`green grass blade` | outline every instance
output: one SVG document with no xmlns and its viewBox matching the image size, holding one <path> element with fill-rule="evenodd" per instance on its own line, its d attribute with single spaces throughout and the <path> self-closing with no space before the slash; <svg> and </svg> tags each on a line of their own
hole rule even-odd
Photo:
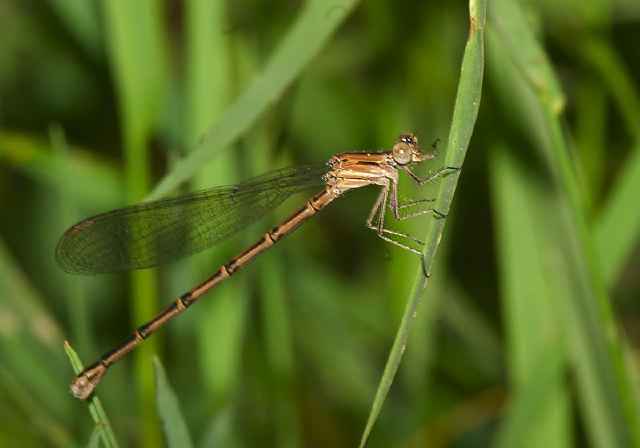
<svg viewBox="0 0 640 448">
<path fill-rule="evenodd" d="M 640 137 L 640 100 L 638 88 L 632 77 L 625 68 L 620 56 L 616 52 L 611 43 L 598 38 L 590 38 L 580 42 L 581 55 L 585 62 L 590 65 L 600 78 L 617 107 L 628 132 L 633 137 Z"/>
<path fill-rule="evenodd" d="M 587 428 L 596 446 L 628 446 L 638 435 L 638 413 L 631 387 L 632 379 L 624 364 L 623 348 L 608 299 L 605 295 L 587 235 L 585 222 L 576 211 L 579 206 L 568 185 L 564 191 L 558 193 L 557 218 L 554 223 L 549 222 L 547 226 L 560 232 L 555 238 L 556 249 L 563 255 L 562 266 L 555 275 L 564 277 L 553 279 L 565 293 L 560 305 L 563 318 L 567 323 L 567 332 L 582 406 L 587 422 Z M 563 140 L 560 122 L 554 117 L 547 115 L 553 148 L 547 148 L 555 153 L 555 165 L 562 166 L 567 161 L 560 159 L 568 156 L 568 148 Z M 575 186 L 574 182 L 565 178 L 563 182 Z"/>
<path fill-rule="evenodd" d="M 198 139 L 223 112 L 233 85 L 242 76 L 237 72 L 233 73 L 234 58 L 238 58 L 240 44 L 236 42 L 233 54 L 230 35 L 219 31 L 227 26 L 229 3 L 203 0 L 189 0 L 186 4 L 184 27 L 188 30 L 185 48 L 186 78 L 184 100 L 184 116 L 186 120 L 184 128 L 183 145 L 187 148 L 192 148 Z M 243 283 L 229 282 L 215 292 L 215 297 L 200 305 L 195 324 L 196 331 L 188 334 L 195 334 L 198 358 L 198 374 L 201 379 L 201 392 L 215 409 L 226 405 L 236 393 L 242 368 L 241 347 L 246 329 L 245 321 L 247 317 L 248 290 Z M 235 168 L 238 164 L 239 152 L 227 152 L 214 163 L 203 167 L 191 180 L 191 188 L 200 189 L 211 186 L 211 179 L 216 179 L 217 184 L 228 184 L 237 180 Z M 195 275 L 182 275 L 184 284 L 194 284 L 201 280 L 202 275 L 210 270 L 211 254 L 198 254 L 189 261 L 189 270 Z M 222 244 L 215 250 L 226 254 L 228 246 Z"/>
<path fill-rule="evenodd" d="M 563 131 L 558 106 L 561 93 L 551 94 L 559 84 L 547 58 L 542 54 L 532 57 L 541 47 L 536 41 L 535 34 L 515 2 L 495 1 L 493 10 L 501 20 L 496 22 L 497 35 L 493 45 L 510 58 L 512 67 L 507 74 L 499 73 L 506 81 L 522 84 L 525 88 L 509 89 L 500 82 L 505 111 L 526 111 L 521 115 L 513 115 L 521 120 L 520 126 L 534 144 L 542 186 L 550 191 L 545 206 L 537 215 L 541 226 L 545 231 L 545 250 L 548 254 L 546 275 L 551 289 L 559 299 L 557 305 L 565 330 L 581 408 L 586 430 L 595 446 L 628 446 L 639 441 L 638 429 L 639 413 L 632 386 L 632 375 L 625 365 L 622 342 L 617 331 L 611 308 L 604 291 L 602 279 L 593 256 L 592 243 L 583 215 L 585 209 Z M 513 51 L 509 43 L 516 38 L 523 50 L 519 53 Z M 539 73 L 540 77 L 533 77 L 530 73 Z M 512 21 L 508 13 L 513 13 Z"/>
<path fill-rule="evenodd" d="M 28 280 L 4 242 L 0 240 L 0 316 L 0 360 L 13 375 L 19 378 L 25 389 L 42 401 L 41 410 L 49 408 L 56 409 L 58 418 L 70 417 L 69 403 L 65 394 L 57 385 L 64 374 L 64 357 L 57 348 L 62 341 L 62 330 L 47 310 L 44 299 L 38 294 L 37 290 Z M 25 328 L 22 332 L 11 328 Z"/>
<path fill-rule="evenodd" d="M 573 446 L 570 428 L 570 414 L 568 410 L 568 394 L 563 389 L 564 371 L 563 366 L 565 352 L 560 344 L 550 345 L 550 350 L 532 361 L 536 363 L 541 374 L 532 378 L 528 384 L 522 388 L 523 396 L 517 396 L 518 406 L 510 410 L 509 418 L 503 425 L 496 441 L 495 447 L 538 447 L 542 446 L 569 447 Z M 541 423 L 540 427 L 534 424 Z"/>
<path fill-rule="evenodd" d="M 3 415 L 0 420 L 6 425 L 2 434 L 9 442 L 17 434 L 31 434 L 36 445 L 59 446 L 74 446 L 73 433 L 69 425 L 73 419 L 72 404 L 67 393 L 59 386 L 66 376 L 67 364 L 59 347 L 62 342 L 62 330 L 45 305 L 46 301 L 20 268 L 4 241 L 0 239 L 0 334 L 0 402 L 6 405 L 4 414 L 10 414 L 16 421 L 7 421 Z"/>
<path fill-rule="evenodd" d="M 442 303 L 440 311 L 444 319 L 460 339 L 463 345 L 469 348 L 471 358 L 478 367 L 490 378 L 500 378 L 503 373 L 502 368 L 504 361 L 499 336 L 491 324 L 485 318 L 479 305 L 464 290 L 461 284 L 448 279 L 445 293 L 447 300 Z M 437 262 L 441 263 L 440 257 Z"/>
<path fill-rule="evenodd" d="M 98 2 L 94 0 L 89 1 L 83 0 L 49 0 L 50 5 L 56 11 L 70 31 L 74 34 L 76 41 L 95 57 L 99 56 L 102 49 L 102 31 L 98 13 L 99 9 Z"/>
<path fill-rule="evenodd" d="M 103 442 L 105 447 L 110 448 L 114 448 L 118 446 L 114 433 L 108 418 L 102 406 L 100 399 L 95 395 L 87 400 L 89 411 Z M 64 349 L 76 374 L 80 373 L 85 368 L 75 351 L 68 342 L 65 341 L 64 345 Z"/>
<path fill-rule="evenodd" d="M 599 213 L 593 230 L 598 256 L 599 264 L 605 284 L 611 289 L 620 272 L 640 238 L 640 209 L 637 205 L 638 192 L 640 191 L 640 140 L 638 140 L 623 168 L 623 172 L 618 178 L 604 206 Z"/>
<path fill-rule="evenodd" d="M 490 14 L 490 21 L 499 32 L 502 41 L 513 61 L 520 71 L 521 75 L 525 78 L 538 95 L 540 99 L 548 108 L 556 113 L 560 113 L 563 109 L 565 104 L 565 97 L 542 45 L 532 36 L 531 29 L 518 2 L 499 0 L 491 3 Z"/>
<path fill-rule="evenodd" d="M 69 152 L 69 157 L 61 158 L 56 154 L 48 141 L 25 134 L 0 129 L 0 162 L 6 167 L 10 167 L 14 170 L 44 184 L 46 188 L 59 188 L 75 192 L 79 203 L 84 205 L 89 204 L 97 209 L 105 209 L 112 208 L 121 203 L 124 193 L 122 186 L 122 180 L 117 171 L 102 160 L 92 158 L 88 149 L 70 145 Z"/>
<path fill-rule="evenodd" d="M 166 85 L 165 36 L 162 3 L 158 0 L 144 0 L 133 2 L 122 0 L 111 0 L 103 3 L 109 40 L 108 45 L 117 92 L 123 132 L 123 147 L 125 164 L 127 199 L 129 203 L 139 202 L 149 191 L 151 174 L 149 141 L 159 120 Z M 131 277 L 131 309 L 134 322 L 140 323 L 149 319 L 158 309 L 158 288 L 154 270 L 132 272 Z M 150 409 L 154 404 L 153 374 L 149 360 L 151 354 L 156 352 L 159 342 L 157 337 L 149 340 L 134 353 L 135 368 L 138 398 L 141 409 Z M 159 446 L 159 423 L 154 414 L 141 412 L 140 430 L 142 446 Z"/>
<path fill-rule="evenodd" d="M 567 430 L 570 419 L 568 395 L 564 389 L 565 348 L 554 302 L 562 299 L 550 283 L 546 270 L 545 244 L 546 232 L 542 230 L 538 217 L 550 211 L 544 208 L 548 191 L 536 184 L 537 178 L 531 176 L 522 160 L 516 160 L 516 154 L 521 153 L 499 145 L 494 145 L 491 157 L 490 178 L 492 182 L 493 203 L 495 207 L 496 237 L 499 254 L 499 264 L 506 336 L 509 342 L 508 367 L 511 394 L 508 413 L 499 433 L 499 446 L 570 446 L 571 432 Z M 488 41 L 490 48 L 493 40 L 490 33 Z M 491 53 L 494 63 L 499 57 Z"/>
<path fill-rule="evenodd" d="M 461 73 L 449 136 L 446 166 L 462 167 L 468 145 L 471 138 L 480 104 L 484 66 L 484 31 L 486 11 L 486 4 L 483 0 L 476 1 L 472 0 L 469 5 L 470 13 L 470 31 L 462 62 Z M 416 312 L 428 282 L 427 274 L 431 268 L 444 227 L 445 219 L 434 219 L 428 231 L 421 268 L 418 274 L 390 352 L 360 442 L 361 448 L 366 445 L 399 366 Z M 453 200 L 459 172 L 445 178 L 441 185 L 436 208 L 447 213 Z"/>
<path fill-rule="evenodd" d="M 89 448 L 99 448 L 100 446 L 101 435 L 99 429 L 99 427 L 95 427 L 91 434 L 89 441 L 86 446 Z"/>
<path fill-rule="evenodd" d="M 3 444 L 4 440 L 11 440 L 16 436 L 11 432 L 28 433 L 34 441 L 37 441 L 35 446 L 41 445 L 64 448 L 76 446 L 74 442 L 71 429 L 68 425 L 58 421 L 62 416 L 54 415 L 42 406 L 42 396 L 38 394 L 28 385 L 24 385 L 24 378 L 17 376 L 4 367 L 4 361 L 0 367 L 0 395 L 6 410 L 2 417 L 3 429 L 0 433 L 0 446 L 11 446 L 7 444 Z M 16 421 L 8 421 L 7 414 Z"/>
<path fill-rule="evenodd" d="M 214 2 L 206 0 L 190 0 L 185 3 L 185 28 L 187 35 L 185 47 L 186 67 L 184 126 L 185 132 L 183 143 L 189 148 L 195 145 L 199 137 L 221 114 L 227 101 L 231 87 L 231 69 L 233 65 L 230 49 L 230 39 L 227 33 L 219 32 L 225 27 L 228 7 L 226 1 Z M 203 173 L 203 178 L 209 173 Z"/>
<path fill-rule="evenodd" d="M 71 277 L 66 281 L 65 296 L 67 297 L 68 309 L 68 313 L 71 323 L 71 339 L 76 341 L 77 350 L 84 355 L 92 351 L 95 347 L 95 341 L 92 333 L 90 329 L 91 325 L 89 319 L 88 303 L 86 299 L 83 295 L 79 277 Z M 61 217 L 64 223 L 61 227 L 67 226 L 72 222 L 77 221 L 75 212 L 76 202 L 75 190 L 59 188 Z M 69 157 L 69 148 L 64 131 L 59 125 L 50 126 L 49 132 L 51 144 L 63 164 Z"/>
<path fill-rule="evenodd" d="M 300 422 L 296 412 L 295 389 L 292 385 L 292 380 L 295 376 L 295 350 L 292 343 L 293 339 L 286 292 L 283 287 L 286 283 L 286 275 L 280 262 L 263 265 L 259 281 L 263 291 L 262 298 L 265 346 L 272 375 L 269 388 L 273 393 L 273 412 L 276 424 L 275 433 L 278 447 L 296 447 L 303 446 Z"/>
<path fill-rule="evenodd" d="M 303 70 L 322 49 L 357 4 L 359 0 L 343 0 L 328 7 L 324 0 L 312 0 L 307 3 L 300 15 L 256 81 L 233 102 L 210 131 L 206 133 L 200 145 L 185 158 L 178 162 L 170 172 L 155 188 L 147 199 L 156 199 L 166 194 L 188 179 L 205 164 L 215 157 L 218 151 L 232 144 L 270 106 L 281 97 L 294 80 L 299 77 Z"/>
<path fill-rule="evenodd" d="M 158 413 L 163 425 L 166 442 L 168 447 L 184 448 L 188 448 L 193 446 L 186 423 L 178 402 L 176 395 L 168 381 L 163 366 L 157 357 L 153 359 L 153 365 L 156 387 L 156 401 Z"/>
</svg>

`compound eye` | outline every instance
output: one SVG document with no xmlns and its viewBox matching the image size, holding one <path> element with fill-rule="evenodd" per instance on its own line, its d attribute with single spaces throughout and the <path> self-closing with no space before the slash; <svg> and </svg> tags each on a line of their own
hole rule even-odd
<svg viewBox="0 0 640 448">
<path fill-rule="evenodd" d="M 409 133 L 402 133 L 404 134 L 400 134 L 398 141 L 407 144 L 414 146 L 418 146 L 418 140 L 415 134 Z"/>
</svg>

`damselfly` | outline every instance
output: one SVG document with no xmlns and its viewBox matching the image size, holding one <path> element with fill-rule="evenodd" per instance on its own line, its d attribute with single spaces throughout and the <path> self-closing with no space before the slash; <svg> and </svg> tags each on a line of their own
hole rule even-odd
<svg viewBox="0 0 640 448">
<path fill-rule="evenodd" d="M 236 272 L 348 190 L 378 184 L 382 189 L 365 223 L 384 240 L 414 253 L 421 254 L 413 245 L 422 243 L 414 236 L 385 227 L 385 213 L 388 207 L 396 220 L 405 220 L 429 213 L 443 217 L 436 209 L 420 205 L 432 201 L 425 199 L 400 204 L 398 197 L 399 171 L 404 171 L 416 183 L 424 185 L 457 168 L 443 168 L 421 180 L 410 168 L 437 156 L 435 149 L 427 154 L 422 152 L 415 134 L 403 133 L 390 151 L 378 153 L 343 153 L 332 157 L 325 163 L 277 170 L 233 186 L 218 187 L 193 193 L 118 209 L 85 219 L 67 230 L 57 246 L 56 261 L 62 269 L 70 273 L 95 274 L 151 267 L 196 253 L 219 243 L 260 218 L 293 194 L 310 190 L 320 190 L 300 209 L 261 237 L 257 242 L 223 265 L 211 276 L 181 296 L 152 319 L 140 327 L 127 339 L 76 376 L 71 386 L 71 393 L 82 400 L 89 397 L 103 378 L 108 368 L 206 293 Z"/>
</svg>

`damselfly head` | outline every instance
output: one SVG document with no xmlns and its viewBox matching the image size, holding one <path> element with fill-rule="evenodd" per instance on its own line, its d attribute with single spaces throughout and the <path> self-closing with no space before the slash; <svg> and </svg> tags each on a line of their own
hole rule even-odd
<svg viewBox="0 0 640 448">
<path fill-rule="evenodd" d="M 419 145 L 417 135 L 410 133 L 402 133 L 399 137 L 392 151 L 392 156 L 395 162 L 399 165 L 405 165 L 418 163 L 430 158 L 429 156 L 422 153 Z"/>
</svg>

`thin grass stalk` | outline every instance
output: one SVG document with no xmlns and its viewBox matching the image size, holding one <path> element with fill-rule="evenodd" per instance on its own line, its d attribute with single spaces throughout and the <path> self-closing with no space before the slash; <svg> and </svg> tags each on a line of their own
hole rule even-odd
<svg viewBox="0 0 640 448">
<path fill-rule="evenodd" d="M 164 89 L 165 64 L 163 58 L 163 38 L 161 6 L 159 0 L 148 0 L 137 2 L 114 0 L 103 3 L 109 39 L 108 43 L 119 103 L 125 165 L 125 179 L 127 186 L 127 198 L 130 203 L 138 202 L 148 193 L 151 179 L 148 142 L 158 121 L 157 116 Z M 155 415 L 144 410 L 154 407 L 153 374 L 150 361 L 151 354 L 157 352 L 159 342 L 157 337 L 149 340 L 135 352 L 134 357 L 140 419 L 141 445 L 151 447 L 160 446 L 159 421 Z M 154 271 L 146 270 L 131 273 L 131 306 L 135 323 L 146 321 L 158 308 L 158 293 Z"/>
<path fill-rule="evenodd" d="M 341 5 L 328 9 L 325 0 L 313 0 L 308 2 L 274 54 L 267 63 L 264 70 L 251 86 L 244 91 L 227 109 L 211 129 L 205 134 L 200 145 L 177 164 L 153 190 L 147 199 L 157 199 L 173 190 L 181 183 L 187 180 L 204 165 L 215 157 L 221 150 L 230 146 L 276 101 L 284 94 L 293 81 L 299 77 L 304 69 L 323 48 L 338 28 L 348 17 L 359 1 L 355 0 L 344 0 Z"/>
<path fill-rule="evenodd" d="M 482 0 L 471 0 L 469 4 L 470 18 L 470 31 L 462 62 L 461 73 L 449 136 L 446 166 L 462 168 L 468 146 L 474 127 L 480 104 L 484 66 L 484 32 L 486 12 L 486 2 Z M 430 270 L 444 229 L 446 219 L 434 219 L 428 230 L 421 264 L 392 347 L 370 411 L 369 417 L 361 438 L 360 444 L 362 448 L 366 445 L 399 366 L 419 304 L 423 296 L 428 282 Z M 447 214 L 452 203 L 460 172 L 460 170 L 444 178 L 440 187 L 436 208 Z"/>
<path fill-rule="evenodd" d="M 105 411 L 99 398 L 95 395 L 88 399 L 88 408 L 97 430 L 106 448 L 117 448 L 118 446 L 117 440 Z M 85 368 L 75 351 L 66 340 L 64 343 L 64 349 L 76 374 L 80 373 Z"/>
</svg>

